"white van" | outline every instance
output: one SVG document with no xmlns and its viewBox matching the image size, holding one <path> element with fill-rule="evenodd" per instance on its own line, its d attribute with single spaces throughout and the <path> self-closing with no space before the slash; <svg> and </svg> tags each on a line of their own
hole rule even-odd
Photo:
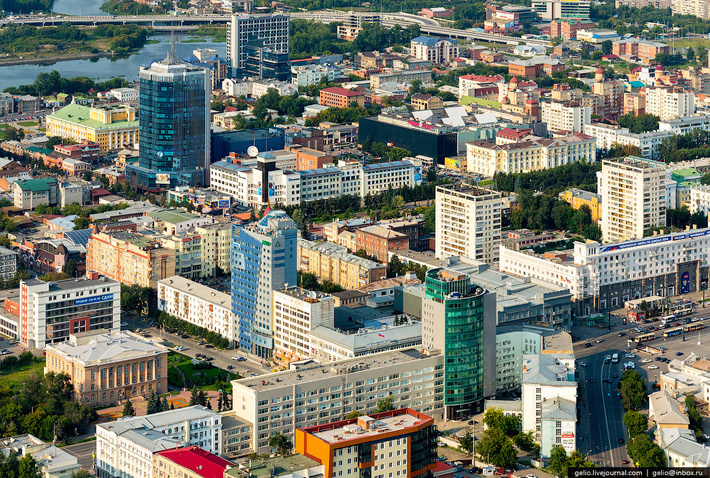
<svg viewBox="0 0 710 478">
<path fill-rule="evenodd" d="M 612 363 L 618 363 L 619 361 L 619 355 L 616 353 L 612 355 Z"/>
</svg>

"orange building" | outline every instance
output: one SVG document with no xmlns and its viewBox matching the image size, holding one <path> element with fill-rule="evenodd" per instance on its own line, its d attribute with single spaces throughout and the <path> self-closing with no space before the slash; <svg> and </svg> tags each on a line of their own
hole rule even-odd
<svg viewBox="0 0 710 478">
<path fill-rule="evenodd" d="M 565 71 L 565 65 L 557 60 L 546 58 L 534 58 L 526 60 L 512 60 L 508 62 L 509 74 L 512 75 L 521 76 L 527 78 L 533 78 L 546 75 L 551 75 L 556 72 L 561 71 Z"/>
<path fill-rule="evenodd" d="M 374 257 L 379 261 L 383 263 L 388 263 L 389 259 L 388 252 L 394 250 L 409 249 L 409 236 L 377 225 L 361 228 L 356 231 L 356 244 L 357 250 L 363 250 L 369 255 Z"/>
<path fill-rule="evenodd" d="M 653 60 L 659 53 L 669 53 L 670 47 L 666 44 L 658 42 L 635 39 L 634 37 L 629 39 L 619 40 L 612 43 L 612 53 L 619 56 L 629 55 L 627 56 L 638 56 L 639 59 L 644 60 Z"/>
<path fill-rule="evenodd" d="M 300 171 L 323 168 L 328 164 L 333 163 L 333 156 L 320 151 L 308 148 L 303 148 L 298 150 L 296 154 L 297 170 Z"/>
<path fill-rule="evenodd" d="M 590 22 L 585 22 L 580 19 L 558 19 L 553 21 L 552 19 L 550 35 L 553 37 L 561 37 L 565 40 L 572 40 L 576 39 L 577 32 L 580 30 L 594 28 L 594 23 Z"/>
<path fill-rule="evenodd" d="M 330 107 L 345 108 L 351 105 L 351 103 L 356 102 L 359 106 L 364 107 L 365 99 L 364 93 L 347 89 L 340 87 L 329 87 L 331 88 L 326 88 L 320 91 L 320 104 L 324 106 Z"/>
<path fill-rule="evenodd" d="M 407 478 L 429 475 L 436 468 L 437 445 L 436 441 L 437 431 L 432 418 L 409 408 L 405 408 L 296 430 L 295 442 L 296 452 L 321 463 L 325 468 L 324 476 L 350 476 L 355 478 L 367 476 L 389 475 Z M 379 473 L 381 469 L 388 474 Z"/>
</svg>

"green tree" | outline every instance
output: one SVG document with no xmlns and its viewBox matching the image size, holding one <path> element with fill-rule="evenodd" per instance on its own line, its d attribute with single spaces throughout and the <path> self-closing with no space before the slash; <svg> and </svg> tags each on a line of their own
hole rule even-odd
<svg viewBox="0 0 710 478">
<path fill-rule="evenodd" d="M 76 263 L 74 259 L 68 259 L 62 268 L 62 272 L 68 276 L 71 277 L 75 277 L 76 273 Z"/>
<path fill-rule="evenodd" d="M 637 410 L 645 404 L 647 399 L 646 384 L 644 379 L 634 370 L 626 370 L 621 378 L 619 389 L 624 407 L 627 410 Z"/>
<path fill-rule="evenodd" d="M 530 453 L 535 457 L 539 457 L 540 453 L 540 446 L 536 442 L 531 431 L 526 433 L 521 431 L 513 437 L 513 441 L 516 446 L 520 449 L 525 452 Z"/>
<path fill-rule="evenodd" d="M 698 439 L 702 439 L 703 435 L 703 421 L 701 416 L 697 409 L 695 400 L 693 396 L 687 396 L 684 401 L 686 412 L 689 418 L 690 424 L 690 429 L 692 429 Z"/>
<path fill-rule="evenodd" d="M 623 421 L 629 432 L 629 436 L 633 438 L 634 437 L 643 433 L 645 433 L 648 427 L 648 420 L 646 416 L 638 412 L 631 410 L 627 410 L 623 417 Z"/>
<path fill-rule="evenodd" d="M 86 470 L 82 469 L 74 472 L 73 471 L 70 477 L 71 478 L 89 478 L 91 477 L 90 473 Z"/>
<path fill-rule="evenodd" d="M 61 137 L 57 136 L 49 136 L 45 145 L 45 148 L 49 149 L 53 149 L 55 145 L 62 145 L 63 143 L 62 144 L 63 139 Z"/>
<path fill-rule="evenodd" d="M 474 440 L 470 430 L 466 430 L 466 432 L 463 436 L 459 438 L 459 442 L 460 448 L 468 453 L 472 453 L 473 450 Z"/>
<path fill-rule="evenodd" d="M 641 434 L 627 441 L 627 452 L 637 467 L 645 467 L 662 468 L 666 466 L 666 459 L 663 450 L 656 444 L 652 442 L 647 434 Z"/>
<path fill-rule="evenodd" d="M 170 410 L 170 407 L 168 402 L 167 397 L 163 397 L 162 401 L 161 402 L 161 406 L 160 410 L 161 412 Z"/>
<path fill-rule="evenodd" d="M 703 185 L 710 185 L 710 173 L 705 173 L 701 178 L 700 183 Z"/>
<path fill-rule="evenodd" d="M 560 445 L 556 445 L 552 447 L 548 461 L 550 469 L 557 475 L 560 476 L 566 475 L 566 471 L 568 467 L 568 457 L 566 452 L 564 448 Z"/>
<path fill-rule="evenodd" d="M 506 436 L 511 437 L 515 436 L 518 432 L 520 424 L 520 418 L 516 415 L 505 415 L 501 409 L 490 408 L 484 414 L 483 423 L 489 428 L 493 428 L 498 429 L 503 432 Z"/>
<path fill-rule="evenodd" d="M 687 59 L 690 61 L 694 62 L 696 59 L 696 55 L 695 51 L 692 47 L 688 47 L 686 54 Z"/>
<path fill-rule="evenodd" d="M 477 452 L 482 458 L 496 466 L 510 468 L 515 462 L 517 455 L 513 446 L 509 438 L 498 428 L 489 428 L 485 430 L 481 439 L 477 446 Z"/>
<path fill-rule="evenodd" d="M 283 456 L 289 455 L 293 447 L 292 443 L 287 437 L 280 433 L 278 433 L 269 438 L 269 447 L 276 449 L 279 454 Z"/>
<path fill-rule="evenodd" d="M 155 392 L 151 390 L 147 403 L 146 408 L 146 414 L 148 415 L 156 413 L 159 411 L 159 397 L 155 393 Z"/>
<path fill-rule="evenodd" d="M 376 408 L 374 413 L 380 413 L 388 411 L 394 410 L 393 397 L 389 396 L 378 400 Z"/>
<path fill-rule="evenodd" d="M 122 414 L 123 417 L 128 416 L 133 416 L 135 415 L 135 411 L 131 401 L 130 400 L 128 398 L 124 405 L 123 409 Z"/>
<path fill-rule="evenodd" d="M 606 40 L 601 43 L 601 50 L 603 55 L 608 55 L 612 53 L 613 45 L 611 40 Z"/>
<path fill-rule="evenodd" d="M 42 478 L 43 475 L 39 467 L 32 454 L 28 453 L 24 456 L 23 456 L 19 463 L 18 478 Z"/>
<path fill-rule="evenodd" d="M 361 416 L 361 413 L 358 411 L 353 411 L 346 415 L 345 418 L 347 420 L 357 418 Z"/>
</svg>

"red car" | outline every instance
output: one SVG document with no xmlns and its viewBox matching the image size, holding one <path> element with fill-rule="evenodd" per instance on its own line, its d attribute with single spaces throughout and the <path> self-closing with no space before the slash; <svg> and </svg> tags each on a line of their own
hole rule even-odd
<svg viewBox="0 0 710 478">
<path fill-rule="evenodd" d="M 622 464 L 625 465 L 630 463 L 630 461 L 628 460 L 622 460 Z"/>
</svg>

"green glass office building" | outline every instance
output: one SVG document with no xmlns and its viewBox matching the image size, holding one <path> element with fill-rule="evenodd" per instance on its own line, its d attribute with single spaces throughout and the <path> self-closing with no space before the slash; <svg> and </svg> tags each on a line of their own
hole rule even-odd
<svg viewBox="0 0 710 478">
<path fill-rule="evenodd" d="M 484 398 L 495 393 L 496 376 L 495 361 L 495 295 L 472 283 L 467 274 L 445 269 L 435 269 L 427 272 L 425 283 L 425 296 L 422 313 L 423 341 L 424 347 L 431 350 L 438 349 L 445 357 L 444 380 L 445 419 L 462 419 L 482 411 Z"/>
</svg>

